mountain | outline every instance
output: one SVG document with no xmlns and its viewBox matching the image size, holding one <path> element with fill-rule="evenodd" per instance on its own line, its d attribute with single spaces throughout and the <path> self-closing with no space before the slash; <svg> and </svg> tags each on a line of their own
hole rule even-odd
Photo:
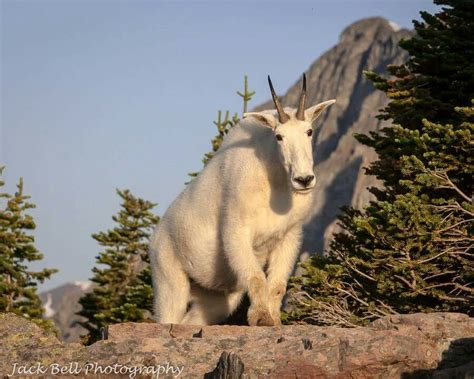
<svg viewBox="0 0 474 379">
<path fill-rule="evenodd" d="M 82 320 L 83 318 L 75 314 L 82 308 L 78 302 L 81 296 L 86 292 L 92 289 L 93 283 L 88 281 L 77 281 L 72 283 L 67 283 L 46 292 L 40 293 L 40 298 L 43 304 L 45 310 L 44 315 L 47 318 L 52 319 L 59 330 L 59 338 L 64 341 L 69 342 L 76 342 L 80 340 L 80 335 L 87 334 L 87 331 L 75 322 Z"/>
<path fill-rule="evenodd" d="M 322 252 L 328 245 L 332 234 L 337 228 L 335 220 L 341 206 L 348 205 L 360 208 L 369 201 L 370 195 L 366 188 L 378 184 L 373 177 L 365 176 L 363 168 L 369 165 L 376 157 L 373 151 L 357 142 L 353 137 L 354 133 L 367 133 L 381 128 L 385 123 L 375 118 L 379 110 L 384 107 L 387 101 L 383 92 L 374 89 L 373 85 L 364 77 L 363 70 L 372 70 L 383 73 L 388 64 L 400 64 L 406 60 L 407 56 L 398 46 L 399 39 L 409 37 L 411 33 L 382 18 L 369 18 L 353 23 L 342 32 L 338 44 L 325 53 L 312 64 L 306 72 L 308 88 L 307 99 L 307 106 L 336 97 L 337 103 L 324 112 L 317 124 L 321 126 L 315 134 L 314 145 L 317 181 L 314 210 L 311 220 L 306 227 L 303 247 L 304 255 L 316 252 Z M 88 285 L 70 283 L 40 295 L 47 310 L 46 314 L 53 319 L 60 330 L 62 339 L 68 341 L 76 341 L 84 331 L 78 326 L 70 327 L 78 319 L 75 314 L 80 308 L 78 300 Z M 281 98 L 284 105 L 296 107 L 302 83 L 299 79 Z M 273 108 L 273 103 L 269 101 L 255 108 L 259 110 Z"/>
<path fill-rule="evenodd" d="M 377 157 L 373 150 L 357 142 L 353 136 L 356 133 L 368 133 L 382 128 L 386 123 L 374 118 L 386 104 L 387 100 L 383 92 L 375 89 L 363 74 L 363 70 L 372 70 L 382 74 L 388 64 L 401 64 L 407 59 L 407 55 L 398 45 L 400 39 L 410 37 L 411 32 L 405 29 L 401 29 L 394 23 L 382 18 L 377 17 L 360 20 L 347 27 L 341 34 L 338 44 L 318 58 L 306 71 L 307 83 L 307 107 L 332 98 L 338 99 L 336 103 L 326 110 L 317 122 L 318 127 L 314 139 L 314 155 L 317 179 L 314 209 L 311 220 L 305 227 L 303 247 L 303 257 L 311 253 L 322 252 L 327 248 L 333 233 L 338 230 L 336 218 L 341 206 L 348 205 L 360 208 L 367 204 L 371 197 L 366 188 L 379 185 L 374 177 L 364 175 L 364 169 Z M 284 106 L 297 107 L 302 84 L 301 78 L 280 98 Z M 255 109 L 259 110 L 275 108 L 270 100 Z"/>
</svg>

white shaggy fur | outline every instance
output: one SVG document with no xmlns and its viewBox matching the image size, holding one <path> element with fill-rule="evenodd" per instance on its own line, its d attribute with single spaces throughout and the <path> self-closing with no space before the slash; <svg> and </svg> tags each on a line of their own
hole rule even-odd
<svg viewBox="0 0 474 379">
<path fill-rule="evenodd" d="M 172 204 L 161 219 L 152 240 L 150 253 L 154 290 L 154 304 L 157 321 L 161 323 L 175 323 L 207 325 L 221 322 L 236 309 L 244 293 L 248 292 L 251 304 L 248 313 L 249 325 L 275 325 L 280 323 L 280 309 L 289 276 L 292 270 L 299 250 L 302 228 L 311 207 L 311 191 L 317 180 L 313 179 L 304 186 L 298 178 L 314 175 L 311 136 L 312 123 L 326 107 L 336 102 L 332 99 L 305 110 L 305 121 L 296 120 L 294 109 L 285 109 L 291 120 L 281 125 L 273 111 L 250 113 L 230 131 L 217 153 L 196 179 L 191 182 Z M 281 140 L 277 140 L 276 135 L 282 135 Z"/>
</svg>

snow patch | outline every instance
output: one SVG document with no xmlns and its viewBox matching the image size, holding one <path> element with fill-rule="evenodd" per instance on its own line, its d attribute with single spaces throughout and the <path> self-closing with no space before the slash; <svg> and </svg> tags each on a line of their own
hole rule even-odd
<svg viewBox="0 0 474 379">
<path fill-rule="evenodd" d="M 75 281 L 74 284 L 75 285 L 81 288 L 82 291 L 86 291 L 92 286 L 92 282 L 90 281 Z"/>
<path fill-rule="evenodd" d="M 55 314 L 56 313 L 54 309 L 52 307 L 52 297 L 51 293 L 48 293 L 47 296 L 47 300 L 45 305 L 44 303 L 44 314 L 46 318 L 52 318 Z"/>
<path fill-rule="evenodd" d="M 399 26 L 398 24 L 394 22 L 389 20 L 388 22 L 391 27 L 393 31 L 397 32 L 397 31 L 401 30 L 400 24 Z"/>
</svg>

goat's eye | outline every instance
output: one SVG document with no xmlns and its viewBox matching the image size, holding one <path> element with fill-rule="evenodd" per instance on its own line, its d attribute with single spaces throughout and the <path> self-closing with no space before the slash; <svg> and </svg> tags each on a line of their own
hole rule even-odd
<svg viewBox="0 0 474 379">
<path fill-rule="evenodd" d="M 306 131 L 306 134 L 310 137 L 311 137 L 313 132 L 312 133 L 312 129 L 310 129 Z"/>
<path fill-rule="evenodd" d="M 276 134 L 276 138 L 278 141 L 282 141 L 283 140 L 283 136 L 279 134 Z"/>
</svg>

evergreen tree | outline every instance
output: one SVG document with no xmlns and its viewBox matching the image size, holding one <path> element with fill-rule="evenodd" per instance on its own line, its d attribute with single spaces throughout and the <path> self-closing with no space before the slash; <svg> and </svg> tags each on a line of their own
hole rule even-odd
<svg viewBox="0 0 474 379">
<path fill-rule="evenodd" d="M 85 342 L 93 342 L 100 337 L 100 329 L 110 324 L 128 321 L 143 321 L 151 310 L 152 294 L 152 287 L 148 256 L 148 247 L 152 231 L 159 221 L 159 217 L 155 216 L 151 211 L 156 205 L 148 201 L 135 197 L 129 190 L 116 190 L 122 200 L 121 209 L 112 219 L 117 224 L 113 229 L 91 235 L 104 249 L 96 258 L 97 263 L 106 267 L 103 268 L 95 267 L 92 270 L 94 274 L 92 281 L 97 284 L 91 292 L 85 294 L 79 301 L 82 306 L 82 310 L 78 314 L 87 319 L 79 323 L 90 332 Z"/>
<path fill-rule="evenodd" d="M 358 135 L 357 140 L 377 150 L 379 158 L 366 172 L 383 181 L 384 189 L 370 188 L 376 199 L 362 211 L 347 208 L 339 219 L 344 231 L 336 235 L 326 256 L 315 256 L 303 264 L 305 271 L 302 277 L 292 279 L 292 289 L 294 310 L 288 315 L 288 321 L 304 321 L 313 323 L 352 326 L 364 324 L 380 316 L 397 313 L 452 311 L 474 314 L 474 284 L 473 234 L 474 208 L 472 204 L 472 190 L 473 160 L 471 155 L 474 111 L 471 102 L 474 97 L 474 41 L 471 34 L 474 29 L 474 2 L 464 0 L 434 1 L 445 8 L 435 16 L 421 11 L 424 22 L 415 22 L 416 36 L 399 44 L 411 54 L 407 64 L 387 67 L 393 78 L 387 79 L 373 72 L 365 73 L 378 89 L 386 93 L 390 101 L 379 117 L 393 120 L 393 125 L 368 136 Z"/>
<path fill-rule="evenodd" d="M 35 230 L 36 226 L 32 217 L 25 213 L 30 209 L 35 208 L 35 205 L 29 202 L 30 196 L 25 195 L 23 191 L 23 181 L 21 178 L 13 195 L 4 192 L 0 192 L 0 301 L 0 312 L 12 312 L 30 319 L 45 328 L 49 329 L 53 327 L 51 321 L 42 319 L 43 310 L 41 302 L 37 294 L 37 285 L 42 283 L 58 270 L 52 269 L 44 269 L 40 271 L 31 271 L 27 265 L 31 262 L 41 260 L 43 256 L 34 245 L 35 239 L 30 233 Z M 0 188 L 4 186 L 4 182 L 0 180 Z M 0 166 L 0 176 L 4 168 Z"/>
<path fill-rule="evenodd" d="M 229 131 L 233 127 L 241 120 L 237 112 L 230 119 L 230 112 L 226 110 L 223 117 L 223 112 L 219 109 L 217 116 L 217 120 L 213 121 L 213 122 L 217 129 L 217 134 L 211 141 L 212 146 L 212 150 L 204 155 L 202 161 L 205 167 L 210 160 L 218 150 L 225 136 Z M 237 91 L 237 95 L 242 98 L 243 108 L 242 115 L 247 112 L 248 104 L 253 96 L 255 95 L 255 91 L 249 91 L 248 86 L 248 78 L 245 74 L 244 79 L 244 88 L 243 92 Z M 200 173 L 195 172 L 188 175 L 192 177 L 196 177 Z"/>
</svg>

